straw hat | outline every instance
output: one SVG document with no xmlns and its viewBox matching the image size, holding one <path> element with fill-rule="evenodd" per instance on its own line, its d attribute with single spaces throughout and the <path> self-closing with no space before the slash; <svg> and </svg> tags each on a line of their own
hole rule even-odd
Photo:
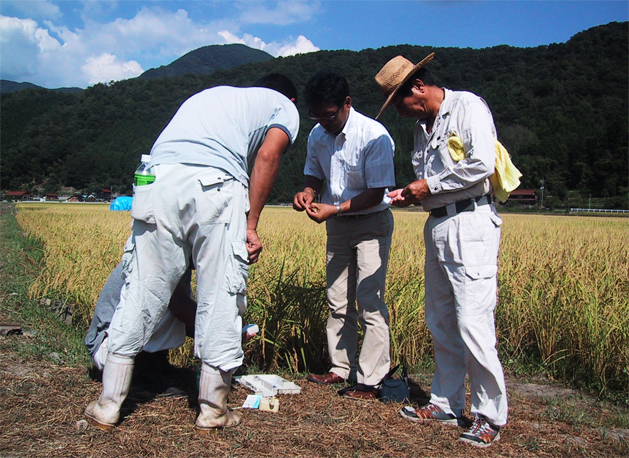
<svg viewBox="0 0 629 458">
<path fill-rule="evenodd" d="M 399 55 L 388 61 L 375 77 L 376 82 L 380 87 L 382 94 L 387 98 L 376 118 L 377 119 L 388 106 L 400 87 L 409 80 L 412 75 L 419 69 L 431 61 L 434 57 L 435 53 L 433 52 L 416 65 L 404 57 Z"/>
</svg>

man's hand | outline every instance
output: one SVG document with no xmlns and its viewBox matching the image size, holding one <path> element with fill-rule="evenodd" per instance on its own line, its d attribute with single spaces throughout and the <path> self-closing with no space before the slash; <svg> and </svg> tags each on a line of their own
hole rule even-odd
<svg viewBox="0 0 629 458">
<path fill-rule="evenodd" d="M 423 179 L 411 183 L 403 189 L 397 189 L 388 193 L 387 196 L 391 199 L 390 204 L 399 207 L 407 207 L 413 204 L 419 204 L 425 198 L 431 194 L 426 181 L 427 180 Z"/>
<path fill-rule="evenodd" d="M 336 206 L 320 203 L 312 203 L 305 208 L 308 215 L 312 220 L 318 223 L 321 223 L 337 215 L 337 211 Z"/>
<path fill-rule="evenodd" d="M 426 180 L 422 179 L 411 183 L 405 187 L 401 194 L 403 198 L 410 200 L 411 203 L 416 204 L 420 203 L 420 202 L 431 194 Z"/>
<path fill-rule="evenodd" d="M 308 191 L 303 191 L 298 193 L 294 195 L 293 206 L 294 210 L 299 211 L 303 211 L 307 209 L 313 201 L 314 197 L 313 193 Z"/>
<path fill-rule="evenodd" d="M 310 207 L 316 196 L 319 195 L 323 186 L 323 181 L 311 175 L 305 175 L 304 182 L 304 190 L 294 195 L 293 208 L 297 211 L 303 211 Z"/>
<path fill-rule="evenodd" d="M 262 250 L 262 245 L 260 240 L 257 234 L 257 230 L 249 229 L 247 231 L 247 237 L 246 246 L 248 253 L 248 260 L 250 265 L 258 261 L 259 256 Z"/>
<path fill-rule="evenodd" d="M 386 195 L 391 199 L 390 204 L 394 206 L 402 208 L 407 207 L 411 205 L 410 199 L 407 199 L 401 195 L 404 189 L 400 188 L 390 192 Z"/>
</svg>

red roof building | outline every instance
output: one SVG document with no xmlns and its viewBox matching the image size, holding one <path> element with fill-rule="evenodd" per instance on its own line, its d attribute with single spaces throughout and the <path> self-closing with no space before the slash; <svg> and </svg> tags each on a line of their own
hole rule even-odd
<svg viewBox="0 0 629 458">
<path fill-rule="evenodd" d="M 3 198 L 7 200 L 14 201 L 26 201 L 31 200 L 33 199 L 33 195 L 27 191 L 8 191 L 3 194 Z"/>
<path fill-rule="evenodd" d="M 539 199 L 537 195 L 533 189 L 523 189 L 521 190 L 516 190 L 512 192 L 507 200 L 507 203 L 515 203 L 519 205 L 526 205 L 533 206 L 538 205 Z"/>
</svg>

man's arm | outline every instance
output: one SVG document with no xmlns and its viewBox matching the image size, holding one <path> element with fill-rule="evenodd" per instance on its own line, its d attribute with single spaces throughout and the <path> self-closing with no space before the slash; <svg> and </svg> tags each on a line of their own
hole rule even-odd
<svg viewBox="0 0 629 458">
<path fill-rule="evenodd" d="M 372 188 L 364 191 L 352 198 L 340 204 L 341 212 L 355 212 L 370 208 L 381 203 L 383 198 L 385 188 Z M 318 223 L 320 223 L 338 214 L 338 209 L 333 205 L 318 203 L 313 203 L 308 207 L 306 207 L 306 211 L 309 217 Z"/>
<path fill-rule="evenodd" d="M 293 208 L 298 211 L 304 211 L 310 206 L 316 196 L 321 193 L 323 186 L 323 181 L 311 175 L 305 175 L 304 182 L 304 190 L 294 195 Z"/>
<path fill-rule="evenodd" d="M 262 249 L 262 245 L 257 234 L 257 228 L 260 215 L 276 179 L 281 157 L 290 145 L 290 138 L 282 129 L 273 127 L 267 133 L 265 139 L 258 152 L 251 175 L 249 191 L 250 209 L 247 220 L 247 248 L 249 255 L 249 262 L 254 264 L 257 260 Z"/>
</svg>

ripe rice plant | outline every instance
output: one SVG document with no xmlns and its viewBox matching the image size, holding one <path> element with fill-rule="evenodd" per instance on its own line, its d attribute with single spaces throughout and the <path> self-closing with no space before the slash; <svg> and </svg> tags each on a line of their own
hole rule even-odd
<svg viewBox="0 0 629 458">
<path fill-rule="evenodd" d="M 507 217 L 502 242 L 499 276 L 499 305 L 496 315 L 500 336 L 500 347 L 503 352 L 520 361 L 538 361 L 552 374 L 565 378 L 584 386 L 621 391 L 627 390 L 629 362 L 629 241 L 629 218 L 552 217 L 542 216 L 513 216 Z"/>
<path fill-rule="evenodd" d="M 627 392 L 629 369 L 629 219 L 505 214 L 499 265 L 499 300 L 496 317 L 501 358 L 509 367 L 540 366 L 553 376 L 605 392 Z M 248 290 L 249 307 L 244 321 L 260 325 L 260 337 L 246 347 L 248 362 L 269 371 L 281 367 L 290 371 L 325 370 L 328 366 L 325 329 L 328 312 L 325 297 L 325 226 L 310 221 L 305 214 L 286 208 L 267 207 L 263 214 L 259 231 L 264 247 L 260 262 L 252 267 Z M 128 212 L 110 212 L 105 205 L 29 204 L 19 206 L 18 221 L 24 230 L 44 242 L 44 260 L 41 273 L 31 289 L 32 296 L 67 300 L 73 307 L 76 325 L 85 327 L 89 322 L 96 299 L 108 275 L 120 259 L 124 243 L 130 232 L 131 219 Z M 424 245 L 422 236 L 426 213 L 394 210 L 395 226 L 388 272 L 386 300 L 390 310 L 393 361 L 403 357 L 411 364 L 419 364 L 432 354 L 431 339 L 424 322 Z M 177 363 L 186 364 L 192 359 L 190 343 L 170 355 Z"/>
<path fill-rule="evenodd" d="M 44 261 L 41 272 L 29 291 L 33 297 L 52 297 L 72 303 L 74 322 L 83 325 L 89 325 L 94 305 L 107 278 L 122 256 L 124 244 L 130 233 L 131 220 L 128 212 L 110 212 L 107 205 L 97 204 L 20 204 L 17 216 L 19 224 L 29 234 L 44 241 Z"/>
</svg>

